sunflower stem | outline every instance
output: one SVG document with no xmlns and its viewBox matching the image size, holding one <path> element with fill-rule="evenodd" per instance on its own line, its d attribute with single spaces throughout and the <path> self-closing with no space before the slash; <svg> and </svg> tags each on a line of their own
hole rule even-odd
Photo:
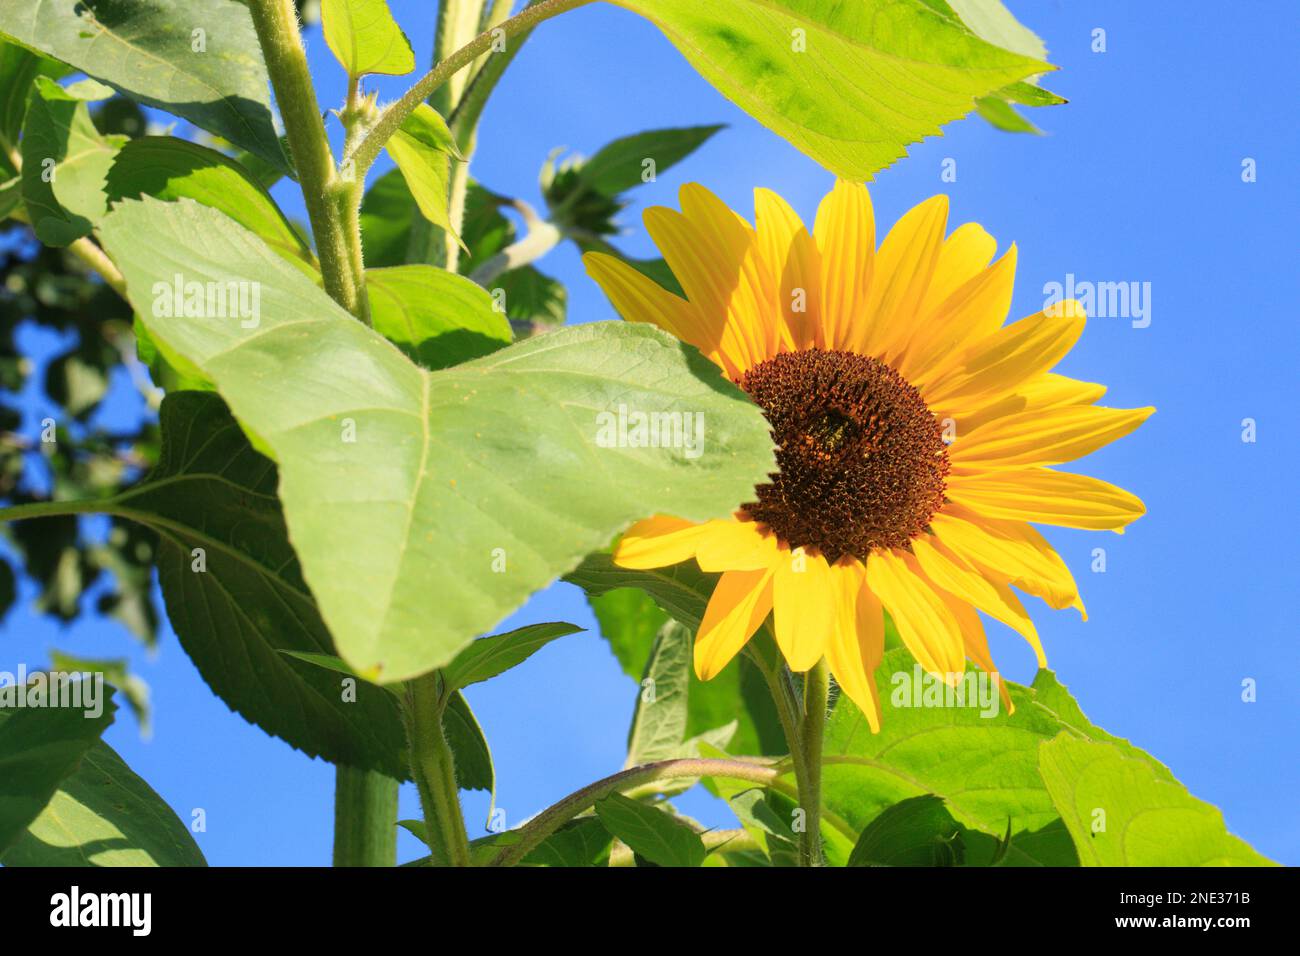
<svg viewBox="0 0 1300 956">
<path fill-rule="evenodd" d="M 439 673 L 435 671 L 405 682 L 406 702 L 405 712 L 412 773 L 421 799 L 427 839 L 435 866 L 470 866 L 469 844 L 460 803 L 453 756 L 446 739 L 443 722 L 446 701 L 442 693 Z"/>
<path fill-rule="evenodd" d="M 803 676 L 803 711 L 799 731 L 798 749 L 802 759 L 795 763 L 800 805 L 804 812 L 804 828 L 800 836 L 800 866 L 819 866 L 823 863 L 820 833 L 821 803 L 821 768 L 824 731 L 829 693 L 829 675 L 826 662 L 823 658 Z"/>
</svg>

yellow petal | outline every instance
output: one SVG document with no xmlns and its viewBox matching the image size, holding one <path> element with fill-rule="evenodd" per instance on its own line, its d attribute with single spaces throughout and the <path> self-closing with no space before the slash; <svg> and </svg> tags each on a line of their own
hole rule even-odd
<svg viewBox="0 0 1300 956">
<path fill-rule="evenodd" d="M 862 332 L 872 280 L 875 251 L 875 223 L 870 197 L 865 185 L 839 180 L 819 205 L 813 232 L 821 258 L 822 318 L 822 338 L 816 344 L 825 348 L 851 348 L 862 339 L 852 331 Z"/>
<path fill-rule="evenodd" d="M 959 435 L 976 429 L 996 419 L 1030 410 L 1062 407 L 1068 405 L 1090 405 L 1100 399 L 1107 390 L 1103 384 L 1086 382 L 1049 372 L 1023 383 L 1011 393 L 973 411 L 962 411 L 958 431 Z"/>
<path fill-rule="evenodd" d="M 758 251 L 778 290 L 777 314 L 780 320 L 774 324 L 775 337 L 771 344 L 772 355 L 783 350 L 802 350 L 812 347 L 816 340 L 816 330 L 820 327 L 821 259 L 815 241 L 794 211 L 784 199 L 771 190 L 759 188 L 755 190 L 755 222 Z"/>
<path fill-rule="evenodd" d="M 647 569 L 667 566 L 683 562 L 694 556 L 695 549 L 705 531 L 705 526 L 678 518 L 666 516 L 656 516 L 636 523 L 625 532 L 614 552 L 613 562 L 622 567 L 634 569 Z"/>
<path fill-rule="evenodd" d="M 708 680 L 717 675 L 744 645 L 762 623 L 772 608 L 772 568 L 754 571 L 730 571 L 723 574 L 716 585 L 699 628 L 694 649 L 694 667 L 700 680 Z"/>
<path fill-rule="evenodd" d="M 936 308 L 927 314 L 894 364 L 901 374 L 914 385 L 922 388 L 956 363 L 969 344 L 996 331 L 1003 323 L 1010 307 L 1014 284 L 1017 251 L 1014 243 L 996 263 L 955 290 Z"/>
<path fill-rule="evenodd" d="M 700 334 L 702 322 L 697 310 L 686 301 L 664 289 L 652 280 L 623 261 L 604 253 L 593 252 L 583 255 L 583 262 L 589 276 L 602 288 L 619 314 L 627 321 L 650 323 L 663 329 L 679 339 L 690 343 L 705 351 L 713 346 Z"/>
<path fill-rule="evenodd" d="M 885 238 L 875 258 L 874 276 L 866 309 L 867 321 L 854 347 L 868 355 L 885 355 L 895 342 L 909 335 L 918 323 L 920 306 L 935 270 L 944 237 L 948 212 L 948 198 L 938 194 L 916 206 L 900 219 Z"/>
<path fill-rule="evenodd" d="M 950 459 L 955 469 L 1005 468 L 1032 465 L 1054 465 L 1077 459 L 1132 432 L 1154 412 L 1155 408 L 1119 409 L 1096 406 L 1068 406 L 1059 408 L 1020 413 L 996 420 L 957 439 L 949 448 Z"/>
<path fill-rule="evenodd" d="M 870 554 L 866 564 L 868 585 L 889 612 L 904 643 L 923 668 L 949 681 L 964 671 L 964 654 L 958 626 L 946 604 L 925 579 L 915 558 L 901 551 L 882 551 Z"/>
<path fill-rule="evenodd" d="M 955 410 L 959 406 L 978 408 L 1047 372 L 1069 352 L 1081 335 L 1086 317 L 1082 314 L 1059 317 L 1038 313 L 1003 328 L 969 347 L 963 360 L 946 375 L 926 387 L 924 394 L 927 403 L 933 410 Z"/>
<path fill-rule="evenodd" d="M 1020 633 L 1036 648 L 1041 647 L 1033 622 L 1020 603 L 1008 589 L 998 590 L 997 585 L 943 546 L 939 539 L 918 538 L 912 542 L 914 553 L 921 568 L 934 584 L 958 598 L 971 604 Z"/>
<path fill-rule="evenodd" d="M 1146 512 L 1145 507 L 1136 496 L 1104 481 L 1081 475 L 1053 471 L 1043 468 L 999 471 L 976 475 L 949 475 L 947 493 L 952 501 L 968 506 L 982 516 L 1094 530 L 1121 530 Z"/>
<path fill-rule="evenodd" d="M 1036 529 L 1026 523 L 985 518 L 953 502 L 930 521 L 936 537 L 950 550 L 969 564 L 1045 600 L 1054 610 L 1075 606 L 1086 620 L 1086 612 L 1073 577 L 1067 565 Z"/>
<path fill-rule="evenodd" d="M 866 585 L 865 570 L 856 561 L 849 565 L 837 565 L 831 569 L 836 592 L 836 624 L 826 648 L 826 656 L 831 672 L 841 689 L 866 717 L 873 732 L 879 732 L 881 719 L 879 698 L 875 680 L 875 672 L 883 658 L 884 642 L 883 609 L 880 601 Z"/>
<path fill-rule="evenodd" d="M 1008 715 L 1014 713 L 1014 705 L 1005 682 L 1001 676 L 993 660 L 982 623 L 978 615 L 969 605 L 952 595 L 944 595 L 945 600 L 958 623 L 962 635 L 966 656 L 997 681 L 1000 695 Z"/>
<path fill-rule="evenodd" d="M 928 315 L 937 308 L 960 287 L 976 277 L 985 270 L 996 252 L 997 242 L 983 227 L 976 223 L 965 223 L 958 227 L 944 240 L 931 282 L 922 300 L 920 311 L 922 315 Z"/>
<path fill-rule="evenodd" d="M 791 670 L 806 671 L 822 658 L 834 624 L 835 617 L 830 568 L 822 556 L 810 554 L 799 550 L 781 554 L 776 564 L 773 586 L 774 619 L 776 640 Z"/>
<path fill-rule="evenodd" d="M 729 521 L 718 520 L 707 522 L 694 554 L 699 567 L 706 572 L 722 572 L 732 570 L 757 570 L 771 566 L 778 560 L 776 538 L 762 534 L 754 522 L 733 520 Z"/>
</svg>

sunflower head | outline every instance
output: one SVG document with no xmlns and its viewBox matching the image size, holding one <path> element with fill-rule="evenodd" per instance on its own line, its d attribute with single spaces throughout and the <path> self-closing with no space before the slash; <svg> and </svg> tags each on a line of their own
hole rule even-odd
<svg viewBox="0 0 1300 956">
<path fill-rule="evenodd" d="M 946 197 L 937 196 L 908 211 L 876 248 L 873 210 L 865 186 L 840 182 L 822 202 L 811 233 L 777 194 L 758 189 L 753 226 L 697 184 L 682 187 L 682 211 L 650 208 L 645 223 L 686 294 L 676 297 L 613 256 L 590 252 L 583 261 L 626 320 L 652 322 L 705 353 L 761 407 L 772 427 L 778 469 L 730 519 L 695 523 L 660 515 L 629 528 L 614 561 L 632 569 L 658 567 L 694 559 L 704 571 L 721 574 L 696 636 L 695 667 L 702 680 L 717 674 L 768 618 L 790 668 L 804 671 L 825 656 L 838 683 L 878 729 L 879 705 L 873 674 L 883 655 L 885 613 L 922 667 L 955 683 L 969 660 L 995 675 L 979 612 L 1010 625 L 1031 643 L 1042 667 L 1046 662 L 1034 626 L 1014 589 L 1042 598 L 1052 608 L 1083 607 L 1069 569 L 1030 522 L 1119 532 L 1145 511 L 1139 499 L 1103 481 L 1054 469 L 1134 430 L 1153 410 L 1098 407 L 1104 387 L 1051 372 L 1083 332 L 1084 310 L 1070 301 L 1006 325 L 1014 275 L 1015 246 L 994 261 L 996 243 L 978 224 L 964 224 L 948 233 Z"/>
</svg>

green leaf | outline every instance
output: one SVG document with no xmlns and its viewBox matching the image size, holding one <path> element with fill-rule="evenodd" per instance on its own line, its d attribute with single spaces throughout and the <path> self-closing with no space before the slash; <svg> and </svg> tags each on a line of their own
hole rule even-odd
<svg viewBox="0 0 1300 956">
<path fill-rule="evenodd" d="M 323 0 L 321 7 L 321 25 L 327 44 L 345 70 L 353 77 L 369 74 L 403 75 L 412 71 L 415 65 L 414 57 L 408 40 L 392 17 L 385 0 Z"/>
<path fill-rule="evenodd" d="M 126 141 L 124 136 L 100 136 L 91 120 L 86 100 L 48 77 L 36 77 L 27 111 L 22 138 L 22 194 L 36 235 L 45 245 L 64 246 L 89 233 L 106 211 L 105 177 L 118 148 Z M 92 97 L 103 91 L 82 89 Z"/>
<path fill-rule="evenodd" d="M 689 629 L 670 620 L 660 630 L 653 645 L 642 679 L 628 738 L 626 768 L 681 755 L 687 725 L 689 681 L 693 636 Z"/>
<path fill-rule="evenodd" d="M 204 858 L 190 831 L 163 799 L 106 744 L 97 740 L 83 758 L 76 771 L 64 779 L 50 802 L 17 842 L 0 857 L 5 867 L 55 866 L 135 867 L 140 866 L 206 866 Z"/>
<path fill-rule="evenodd" d="M 71 776 L 111 722 L 115 708 L 109 691 L 90 699 L 85 692 L 95 692 L 93 682 L 81 687 L 78 680 L 64 684 L 61 676 L 52 685 L 49 676 L 41 672 L 29 675 L 26 685 L 9 684 L 0 688 L 0 855 L 6 852 L 41 814 L 67 777 Z M 33 695 L 37 686 L 43 688 L 42 703 L 37 704 Z M 59 699 L 51 702 L 51 693 L 58 693 Z M 66 702 L 86 706 L 60 706 Z"/>
<path fill-rule="evenodd" d="M 524 866 L 579 867 L 607 866 L 613 838 L 600 819 L 593 816 L 585 816 L 570 821 L 550 835 L 538 846 L 527 854 L 521 862 Z"/>
<path fill-rule="evenodd" d="M 587 595 L 589 604 L 596 618 L 601 635 L 605 638 L 625 674 L 635 680 L 645 671 L 659 630 L 670 620 L 649 595 L 637 588 L 627 587 Z"/>
<path fill-rule="evenodd" d="M 1181 784 L 1162 777 L 1147 760 L 1131 757 L 1115 744 L 1082 740 L 1065 732 L 1039 746 L 1042 778 L 1075 843 L 1083 866 L 1262 866 L 1275 865 L 1227 830 L 1220 810 L 1191 796 Z"/>
<path fill-rule="evenodd" d="M 182 645 L 213 692 L 241 716 L 313 757 L 407 779 L 405 734 L 396 700 L 388 691 L 357 681 L 354 701 L 345 701 L 340 677 L 313 664 L 295 662 L 286 652 L 333 655 L 330 637 L 300 571 L 275 494 L 277 480 L 274 464 L 254 451 L 219 397 L 212 393 L 176 392 L 165 397 L 160 412 L 163 446 L 158 464 L 145 480 L 108 503 L 105 509 L 154 529 L 160 537 L 156 564 L 169 617 Z"/>
<path fill-rule="evenodd" d="M 1022 116 L 1003 99 L 996 96 L 990 96 L 977 99 L 977 110 L 980 116 L 996 128 L 1005 132 L 1041 134 L 1041 130 Z"/>
<path fill-rule="evenodd" d="M 398 266 L 406 263 L 413 219 L 419 211 L 400 170 L 393 169 L 376 179 L 364 195 L 360 210 L 360 219 L 365 263 L 370 270 L 380 267 Z"/>
<path fill-rule="evenodd" d="M 701 837 L 687 824 L 652 806 L 635 801 L 617 792 L 595 803 L 596 815 L 607 830 L 627 845 L 636 855 L 658 866 L 671 867 L 699 867 L 707 854 Z"/>
<path fill-rule="evenodd" d="M 147 195 L 168 201 L 187 197 L 219 210 L 260 237 L 276 252 L 311 276 L 316 274 L 315 259 L 308 246 L 262 185 L 240 164 L 215 150 L 170 136 L 146 136 L 128 142 L 118 153 L 107 176 L 107 191 L 110 202 Z"/>
<path fill-rule="evenodd" d="M 1008 716 L 999 703 L 996 714 L 987 717 L 982 707 L 944 706 L 941 698 L 931 698 L 927 706 L 924 691 L 935 686 L 930 678 L 921 675 L 911 655 L 901 649 L 887 652 L 876 675 L 882 706 L 881 732 L 873 735 L 864 716 L 845 695 L 839 697 L 826 727 L 824 750 L 823 795 L 826 808 L 860 832 L 886 808 L 908 798 L 929 793 L 943 798 L 956 821 L 976 832 L 966 844 L 971 862 L 989 862 L 1010 819 L 1013 839 L 1005 862 L 1017 865 L 1077 865 L 1073 847 L 1038 773 L 1038 745 L 1063 730 L 1062 722 L 1048 709 L 1037 705 L 1031 689 L 1007 683 L 1016 711 Z"/>
<path fill-rule="evenodd" d="M 443 671 L 443 680 L 447 686 L 458 689 L 487 680 L 522 663 L 537 651 L 552 641 L 564 636 L 580 632 L 581 628 L 566 622 L 528 625 L 500 635 L 479 638 L 467 646 Z"/>
<path fill-rule="evenodd" d="M 850 867 L 873 866 L 959 866 L 965 856 L 960 827 L 947 810 L 941 798 L 928 794 L 907 799 L 884 810 L 862 832 L 847 862 Z"/>
<path fill-rule="evenodd" d="M 500 297 L 501 303 L 510 319 L 517 322 L 530 323 L 543 327 L 564 324 L 567 314 L 567 291 L 561 282 L 547 275 L 531 265 L 506 271 L 492 280 L 490 292 Z"/>
<path fill-rule="evenodd" d="M 268 78 L 248 8 L 234 0 L 7 0 L 0 8 L 0 32 L 25 46 L 60 61 L 110 85 L 133 100 L 174 113 L 285 169 L 287 164 L 270 112 Z"/>
<path fill-rule="evenodd" d="M 652 20 L 706 80 L 751 115 L 840 177 L 861 182 L 903 155 L 907 145 L 940 132 L 940 126 L 970 112 L 977 97 L 986 96 L 1007 85 L 1052 68 L 1037 58 L 1022 56 L 982 40 L 956 20 L 918 0 L 860 0 L 851 4 L 832 0 L 715 0 L 704 5 L 695 0 L 614 0 L 618 4 Z"/>
<path fill-rule="evenodd" d="M 646 181 L 643 177 L 647 171 L 644 161 L 653 160 L 652 175 L 662 173 L 695 151 L 723 127 L 719 125 L 651 130 L 613 140 L 580 166 L 577 176 L 583 186 L 608 197 L 613 197 Z"/>
<path fill-rule="evenodd" d="M 486 355 L 510 343 L 513 336 L 506 317 L 494 309 L 491 296 L 479 286 L 463 276 L 429 265 L 416 264 L 367 270 L 366 277 L 370 300 L 372 326 L 415 361 L 427 369 L 443 368 Z"/>
<path fill-rule="evenodd" d="M 452 694 L 443 713 L 443 728 L 449 746 L 453 753 L 457 783 L 461 789 L 487 791 L 495 797 L 495 784 L 494 767 L 489 747 L 482 729 L 463 694 L 456 692 Z"/>
<path fill-rule="evenodd" d="M 386 148 L 400 171 L 423 216 L 431 223 L 456 236 L 448 212 L 448 190 L 452 157 L 460 159 L 455 140 L 442 116 L 423 102 L 407 118 L 386 144 Z"/>
<path fill-rule="evenodd" d="M 130 672 L 128 658 L 101 659 L 72 655 L 53 649 L 50 653 L 51 666 L 54 670 L 71 673 L 101 673 L 105 680 L 120 692 L 140 725 L 142 735 L 147 737 L 150 732 L 151 715 L 150 708 L 150 690 L 148 684 L 138 676 Z"/>
<path fill-rule="evenodd" d="M 533 592 L 573 566 L 636 518 L 664 510 L 698 521 L 730 512 L 772 468 L 770 438 L 763 414 L 695 350 L 646 325 L 594 323 L 537 337 L 449 370 L 424 371 L 374 331 L 357 322 L 257 238 L 218 212 L 186 200 L 166 204 L 148 198 L 120 203 L 101 225 L 102 240 L 126 277 L 130 297 L 162 353 L 176 366 L 190 365 L 215 382 L 243 427 L 274 453 L 280 467 L 279 499 L 307 581 L 343 659 L 365 676 L 390 683 L 448 664 L 473 637 L 491 628 Z M 260 290 L 260 325 L 151 315 L 153 282 L 178 273 L 197 282 L 255 282 Z M 696 459 L 675 448 L 603 447 L 619 408 L 705 415 L 708 444 Z"/>
<path fill-rule="evenodd" d="M 785 754 L 787 744 L 762 674 L 746 656 L 741 655 L 710 681 L 698 681 L 691 667 L 687 735 L 698 735 L 736 719 L 738 727 L 728 746 L 737 752 L 765 755 Z M 605 600 L 605 596 L 620 589 L 635 588 L 645 592 L 664 613 L 696 632 L 718 577 L 700 571 L 693 561 L 662 569 L 634 570 L 617 567 L 608 554 L 591 554 L 565 579 L 583 588 L 593 602 Z M 644 605 L 630 602 L 617 617 L 607 604 L 601 626 L 629 676 L 639 681 L 654 634 L 634 617 Z M 761 630 L 770 632 L 769 624 Z"/>
<path fill-rule="evenodd" d="M 46 76 L 56 80 L 67 72 L 66 67 L 16 44 L 0 40 L 0 147 L 0 180 L 14 176 L 17 172 L 10 160 L 9 150 L 17 147 L 31 89 L 37 76 Z"/>
</svg>

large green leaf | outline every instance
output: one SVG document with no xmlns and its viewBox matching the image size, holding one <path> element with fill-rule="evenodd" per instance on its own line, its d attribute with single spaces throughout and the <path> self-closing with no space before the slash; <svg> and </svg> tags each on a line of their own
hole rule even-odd
<svg viewBox="0 0 1300 956">
<path fill-rule="evenodd" d="M 617 567 L 608 554 L 592 554 L 565 578 L 585 590 L 597 611 L 602 631 L 610 642 L 626 674 L 640 681 L 655 633 L 641 617 L 645 604 L 623 597 L 611 602 L 621 589 L 638 589 L 647 594 L 662 611 L 694 632 L 698 628 L 718 576 L 701 572 L 693 561 L 662 569 L 634 570 Z M 735 720 L 738 726 L 728 745 L 736 753 L 771 755 L 786 753 L 785 738 L 763 677 L 748 657 L 741 655 L 710 681 L 700 682 L 690 668 L 689 711 L 686 733 L 693 738 Z M 662 621 L 652 615 L 650 621 Z"/>
<path fill-rule="evenodd" d="M 941 125 L 964 116 L 975 107 L 975 99 L 1052 68 L 1039 60 L 1006 50 L 980 39 L 959 21 L 919 0 L 716 0 L 612 0 L 654 22 L 708 81 L 744 110 L 830 170 L 847 179 L 863 181 L 904 154 L 906 145 L 939 132 Z"/>
<path fill-rule="evenodd" d="M 169 617 L 181 643 L 214 693 L 242 716 L 309 755 L 402 778 L 407 774 L 404 732 L 396 700 L 387 691 L 356 680 L 355 701 L 344 700 L 341 676 L 286 656 L 285 651 L 332 655 L 331 639 L 300 572 L 275 495 L 276 473 L 273 463 L 253 450 L 219 397 L 211 393 L 175 392 L 165 397 L 160 414 L 163 443 L 159 464 L 144 481 L 105 504 L 105 510 L 151 527 L 160 535 L 156 563 Z M 197 570 L 195 549 L 202 549 L 202 571 Z"/>
<path fill-rule="evenodd" d="M 369 270 L 366 274 L 373 327 L 426 369 L 443 368 L 488 354 L 510 343 L 513 337 L 506 317 L 494 308 L 491 295 L 465 277 L 431 265 L 414 264 Z"/>
<path fill-rule="evenodd" d="M 1073 838 L 1082 866 L 1265 866 L 1273 864 L 1227 830 L 1220 810 L 1190 795 L 1182 785 L 1161 775 L 1147 760 L 1126 755 L 1123 748 L 1107 742 L 1091 742 L 1065 733 L 1040 745 L 1040 764 L 1044 783 Z"/>
<path fill-rule="evenodd" d="M 284 169 L 287 164 L 270 113 L 268 78 L 248 8 L 234 0 L 7 0 L 0 8 L 0 33 L 107 83 L 134 100 L 174 113 L 241 146 Z"/>
<path fill-rule="evenodd" d="M 399 75 L 411 72 L 416 64 L 409 42 L 391 15 L 385 0 L 323 0 L 321 7 L 321 25 L 327 44 L 346 71 L 353 77 L 373 73 Z"/>
<path fill-rule="evenodd" d="M 0 854 L 6 852 L 41 814 L 65 780 L 72 774 L 112 721 L 115 707 L 111 700 L 111 689 L 104 687 L 98 699 L 98 707 L 54 706 L 66 701 L 51 701 L 46 695 L 44 704 L 37 705 L 30 696 L 19 698 L 29 690 L 15 683 L 0 689 Z M 33 675 L 38 682 L 46 680 L 44 675 Z M 82 696 L 81 703 L 88 704 L 93 702 Z"/>
<path fill-rule="evenodd" d="M 20 839 L 0 857 L 6 867 L 37 866 L 205 866 L 204 857 L 189 830 L 161 797 L 106 744 L 98 740 L 83 758 L 77 770 L 63 780 L 53 798 Z"/>
<path fill-rule="evenodd" d="M 474 636 L 488 630 L 536 590 L 604 544 L 635 518 L 665 510 L 697 521 L 729 513 L 773 467 L 768 426 L 760 411 L 696 351 L 645 325 L 598 322 L 530 339 L 466 364 L 435 372 L 423 370 L 377 333 L 357 322 L 253 235 L 216 211 L 186 200 L 166 202 L 122 201 L 101 225 L 103 241 L 126 277 L 130 296 L 160 351 L 177 367 L 189 366 L 214 381 L 244 428 L 275 455 L 280 470 L 279 494 L 294 547 L 340 655 L 362 674 L 388 683 L 447 664 Z M 179 273 L 194 283 L 254 282 L 260 290 L 260 322 L 149 315 L 153 284 Z M 697 458 L 678 448 L 602 447 L 620 410 L 703 414 L 708 442 Z"/>
<path fill-rule="evenodd" d="M 240 164 L 215 150 L 171 136 L 145 136 L 129 142 L 118 152 L 106 179 L 109 201 L 148 195 L 167 201 L 187 197 L 219 210 L 259 236 L 275 251 L 309 275 L 315 274 L 314 258 L 308 246 L 262 185 Z"/>
<path fill-rule="evenodd" d="M 876 676 L 882 703 L 881 732 L 873 734 L 863 714 L 841 694 L 826 727 L 823 791 L 826 807 L 856 830 L 862 830 L 886 808 L 908 798 L 931 793 L 943 798 L 956 821 L 984 835 L 967 842 L 969 863 L 989 862 L 994 853 L 996 838 L 1004 835 L 1010 823 L 1012 843 L 1005 862 L 1020 865 L 1075 865 L 1074 849 L 1038 773 L 1038 745 L 1066 728 L 1053 712 L 1036 704 L 1031 689 L 1009 683 L 1015 714 L 1007 715 L 1001 708 L 991 717 L 981 707 L 924 705 L 923 689 L 934 686 L 929 678 L 921 677 L 911 655 L 901 649 L 887 652 Z"/>
<path fill-rule="evenodd" d="M 0 40 L 0 182 L 17 174 L 10 158 L 10 151 L 17 148 L 32 85 L 37 76 L 46 76 L 57 79 L 67 72 L 66 67 L 14 43 Z"/>
<path fill-rule="evenodd" d="M 22 193 L 30 220 L 38 238 L 47 245 L 64 246 L 88 234 L 106 211 L 105 177 L 118 150 L 127 138 L 119 136 L 101 136 L 91 121 L 86 100 L 103 98 L 112 92 L 99 84 L 66 89 L 48 77 L 38 76 L 33 87 L 24 124 L 22 143 Z"/>
<path fill-rule="evenodd" d="M 626 844 L 638 856 L 657 866 L 674 867 L 699 867 L 706 857 L 706 849 L 699 835 L 687 824 L 654 807 L 631 799 L 619 793 L 613 793 L 595 804 L 596 815 L 607 830 Z"/>
</svg>

